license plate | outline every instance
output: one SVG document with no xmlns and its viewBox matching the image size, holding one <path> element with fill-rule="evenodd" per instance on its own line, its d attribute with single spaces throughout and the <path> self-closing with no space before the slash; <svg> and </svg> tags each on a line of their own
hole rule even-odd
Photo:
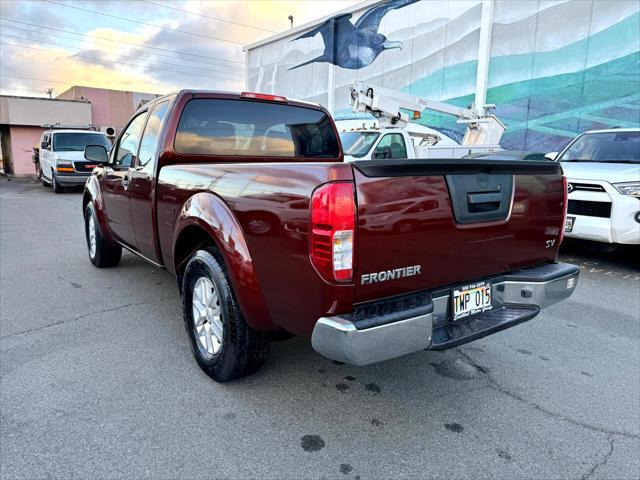
<svg viewBox="0 0 640 480">
<path fill-rule="evenodd" d="M 473 284 L 463 286 L 452 289 L 452 309 L 454 321 L 471 315 L 492 309 L 491 284 L 488 282 L 478 282 Z"/>
<path fill-rule="evenodd" d="M 564 229 L 565 227 L 565 232 L 571 232 L 573 228 L 575 220 L 576 217 L 567 217 L 566 219 Z"/>
</svg>

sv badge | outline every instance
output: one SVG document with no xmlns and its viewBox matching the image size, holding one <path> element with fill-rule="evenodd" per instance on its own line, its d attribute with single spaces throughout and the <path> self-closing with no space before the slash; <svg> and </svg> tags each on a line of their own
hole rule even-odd
<svg viewBox="0 0 640 480">
<path fill-rule="evenodd" d="M 552 248 L 555 244 L 556 240 L 555 239 L 551 239 L 546 241 L 546 248 Z"/>
</svg>

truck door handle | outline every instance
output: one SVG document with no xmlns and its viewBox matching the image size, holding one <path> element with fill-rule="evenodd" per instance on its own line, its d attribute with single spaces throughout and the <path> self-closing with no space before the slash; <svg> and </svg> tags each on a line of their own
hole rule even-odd
<svg viewBox="0 0 640 480">
<path fill-rule="evenodd" d="M 127 190 L 130 184 L 131 178 L 131 169 L 129 169 L 124 177 L 122 181 L 122 186 L 124 190 Z"/>
<path fill-rule="evenodd" d="M 484 193 L 467 193 L 468 204 L 470 205 L 474 204 L 487 203 L 493 203 L 501 201 L 502 195 L 500 192 L 488 192 Z"/>
</svg>

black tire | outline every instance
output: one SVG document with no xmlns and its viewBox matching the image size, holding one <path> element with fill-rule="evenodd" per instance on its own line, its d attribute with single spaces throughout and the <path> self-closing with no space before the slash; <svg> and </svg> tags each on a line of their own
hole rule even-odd
<svg viewBox="0 0 640 480">
<path fill-rule="evenodd" d="M 64 192 L 64 188 L 60 185 L 56 179 L 55 175 L 52 171 L 52 180 L 51 180 L 54 193 L 59 194 L 57 193 L 62 193 Z"/>
<path fill-rule="evenodd" d="M 99 268 L 105 268 L 117 266 L 121 258 L 122 251 L 122 247 L 107 240 L 103 237 L 93 205 L 90 201 L 85 208 L 85 234 L 89 258 L 93 265 Z M 93 224 L 95 244 L 95 249 L 92 254 L 90 229 Z"/>
<path fill-rule="evenodd" d="M 182 294 L 183 316 L 192 352 L 200 368 L 209 376 L 217 382 L 228 382 L 255 372 L 264 364 L 269 350 L 269 340 L 267 334 L 256 331 L 247 324 L 240 310 L 223 261 L 214 248 L 196 251 L 190 259 L 185 269 L 182 282 Z M 199 346 L 193 312 L 193 299 L 195 283 L 202 277 L 206 277 L 212 282 L 220 309 L 223 333 L 219 352 L 209 355 L 204 354 Z"/>
</svg>

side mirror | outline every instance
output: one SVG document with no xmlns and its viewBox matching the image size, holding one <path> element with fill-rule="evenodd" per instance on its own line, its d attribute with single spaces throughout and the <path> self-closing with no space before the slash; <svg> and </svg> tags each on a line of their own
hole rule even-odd
<svg viewBox="0 0 640 480">
<path fill-rule="evenodd" d="M 106 148 L 102 145 L 87 145 L 84 150 L 84 158 L 89 161 L 97 163 L 102 164 L 108 163 L 108 154 Z"/>
<path fill-rule="evenodd" d="M 44 140 L 42 143 L 41 141 L 40 148 L 43 149 L 47 149 L 47 144 Z"/>
<path fill-rule="evenodd" d="M 547 153 L 544 157 L 549 160 L 554 161 L 555 161 L 558 156 L 558 152 L 549 152 L 551 153 Z"/>
</svg>

